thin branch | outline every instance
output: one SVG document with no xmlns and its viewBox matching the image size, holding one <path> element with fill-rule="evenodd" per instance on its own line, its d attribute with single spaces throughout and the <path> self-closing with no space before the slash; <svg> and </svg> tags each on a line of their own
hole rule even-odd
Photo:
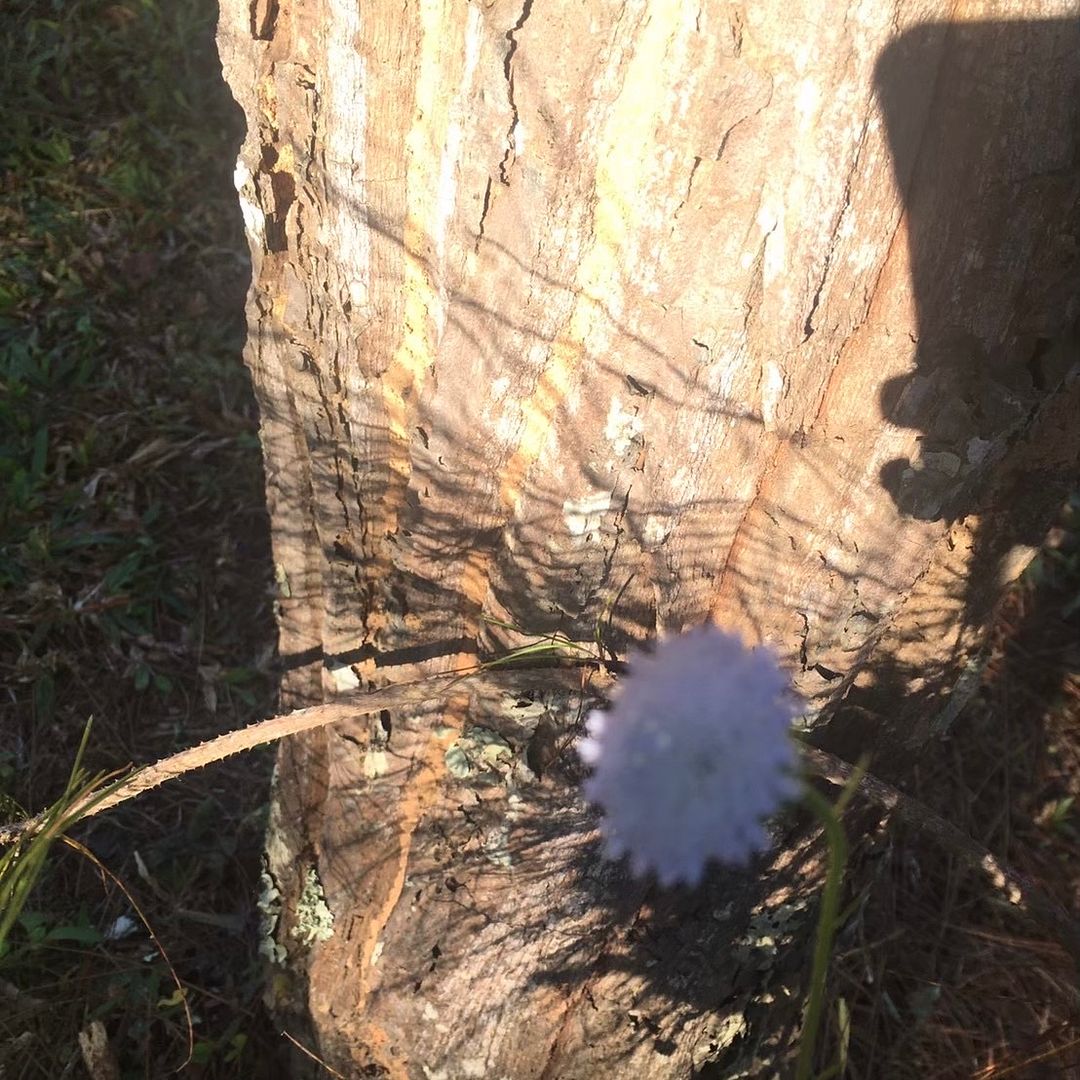
<svg viewBox="0 0 1080 1080">
<path fill-rule="evenodd" d="M 230 756 L 291 736 L 368 714 L 443 700 L 466 682 L 471 692 L 520 693 L 543 689 L 581 690 L 583 673 L 598 674 L 590 668 L 565 666 L 523 670 L 513 669 L 490 670 L 479 668 L 450 673 L 342 697 L 332 702 L 273 717 L 221 735 L 139 769 L 118 781 L 109 792 L 74 802 L 64 816 L 69 819 L 96 816 L 169 781 Z M 40 828 L 45 820 L 44 813 L 21 822 L 0 826 L 0 844 L 11 844 Z"/>
<path fill-rule="evenodd" d="M 1049 930 L 1080 967 L 1080 924 L 1066 909 L 1051 898 L 1034 882 L 991 853 L 966 833 L 920 801 L 867 773 L 856 788 L 860 794 L 889 811 L 893 818 L 911 827 L 937 843 L 967 868 L 985 874 L 995 890 L 1006 902 Z M 805 761 L 818 776 L 837 787 L 846 785 L 855 771 L 854 766 L 830 753 L 804 743 L 802 751 Z"/>
</svg>

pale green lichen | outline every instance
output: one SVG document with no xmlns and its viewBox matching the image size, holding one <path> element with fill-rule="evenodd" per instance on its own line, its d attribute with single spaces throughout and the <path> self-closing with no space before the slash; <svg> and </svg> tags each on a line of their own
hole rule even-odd
<svg viewBox="0 0 1080 1080">
<path fill-rule="evenodd" d="M 489 831 L 485 836 L 483 842 L 483 850 L 485 858 L 494 865 L 509 868 L 512 864 L 512 857 L 509 844 L 510 838 L 510 829 L 504 824 Z"/>
<path fill-rule="evenodd" d="M 382 749 L 372 748 L 365 752 L 362 769 L 365 777 L 369 779 L 376 779 L 386 774 L 389 770 L 389 765 L 386 753 Z"/>
<path fill-rule="evenodd" d="M 459 780 L 474 774 L 479 774 L 486 779 L 499 781 L 502 777 L 503 768 L 514 756 L 513 748 L 498 732 L 484 727 L 472 727 L 457 738 L 445 751 L 444 760 L 448 773 Z"/>
<path fill-rule="evenodd" d="M 275 563 L 274 568 L 274 577 L 281 596 L 286 599 L 291 598 L 291 589 L 287 573 L 285 567 L 279 563 Z"/>
<path fill-rule="evenodd" d="M 451 776 L 461 780 L 467 777 L 472 770 L 472 765 L 467 754 L 461 746 L 454 744 L 446 750 L 444 757 L 446 767 Z"/>
<path fill-rule="evenodd" d="M 310 946 L 317 942 L 325 941 L 333 936 L 334 917 L 327 904 L 322 887 L 315 869 L 310 867 L 305 876 L 304 885 L 295 909 L 295 922 L 290 935 L 304 945 Z"/>
<path fill-rule="evenodd" d="M 708 1063 L 713 1062 L 727 1054 L 735 1044 L 747 1034 L 749 1027 L 746 1015 L 742 1010 L 737 1010 L 708 1025 L 704 1037 L 693 1049 L 692 1058 L 695 1069 L 701 1069 Z"/>
<path fill-rule="evenodd" d="M 806 916 L 807 905 L 804 900 L 791 904 L 781 904 L 771 909 L 755 912 L 751 917 L 747 932 L 735 942 L 733 954 L 738 963 L 762 971 L 770 970 L 781 948 L 793 940 Z"/>
<path fill-rule="evenodd" d="M 258 951 L 259 955 L 272 964 L 283 965 L 287 957 L 286 950 L 274 938 L 282 907 L 281 895 L 270 873 L 265 868 L 260 875 L 260 892 L 257 902 L 260 929 Z"/>
</svg>

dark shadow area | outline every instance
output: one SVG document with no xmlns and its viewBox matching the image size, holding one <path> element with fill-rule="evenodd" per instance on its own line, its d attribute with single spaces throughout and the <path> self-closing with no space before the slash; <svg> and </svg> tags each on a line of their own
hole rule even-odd
<svg viewBox="0 0 1080 1080">
<path fill-rule="evenodd" d="M 1076 365 L 1080 289 L 1080 22 L 1019 22 L 930 24 L 907 33 L 884 53 L 877 68 L 878 91 L 888 130 L 896 178 L 905 201 L 913 294 L 920 326 L 914 372 L 882 387 L 880 406 L 888 421 L 920 430 L 922 446 L 917 461 L 896 460 L 884 468 L 881 480 L 902 511 L 921 520 L 954 520 L 987 509 L 981 492 L 1014 438 L 1021 435 L 1036 409 Z M 1009 542 L 1039 545 L 1044 537 L 1047 513 L 1025 522 L 1022 500 L 1017 499 Z M 995 572 L 1003 551 L 979 548 L 973 581 Z M 1062 478 L 1026 476 L 1030 487 Z"/>
<path fill-rule="evenodd" d="M 895 824 L 882 831 L 871 818 L 854 853 L 851 878 L 856 908 L 838 943 L 832 978 L 851 1008 L 849 1060 L 854 1075 L 919 1080 L 930 1075 L 985 1075 L 991 1071 L 1043 1080 L 1076 1075 L 1080 1068 L 1075 960 L 1057 935 L 1024 920 L 999 900 L 984 874 L 959 867 L 953 854 L 915 829 Z M 1066 911 L 1076 912 L 1080 843 L 1074 806 L 1080 790 L 1080 520 L 1074 495 L 1071 508 L 1022 582 L 1008 593 L 992 624 L 988 666 L 975 695 L 947 732 L 935 740 L 904 783 L 904 789 L 1025 876 Z M 881 1007 L 886 995 L 896 1008 Z"/>
<path fill-rule="evenodd" d="M 909 31 L 889 46 L 877 64 L 877 90 L 888 132 L 897 184 L 903 196 L 918 333 L 913 371 L 882 386 L 879 406 L 887 421 L 919 432 L 920 450 L 915 460 L 895 459 L 882 468 L 881 481 L 901 512 L 921 521 L 951 524 L 977 519 L 969 574 L 948 588 L 964 604 L 966 626 L 985 626 L 997 591 L 990 585 L 1023 561 L 1019 548 L 1035 549 L 1080 474 L 1074 416 L 1050 399 L 1068 400 L 1066 384 L 1076 381 L 1080 350 L 1080 21 L 930 23 Z M 918 673 L 886 662 L 878 666 L 871 690 L 850 692 L 825 740 L 848 756 L 873 743 L 874 733 L 857 709 L 909 694 Z M 949 705 L 930 692 L 920 706 L 928 722 Z M 897 735 L 912 750 L 930 734 L 928 725 Z M 899 777 L 912 764 L 910 751 L 889 758 Z"/>
<path fill-rule="evenodd" d="M 969 575 L 955 583 L 970 627 L 992 627 L 982 668 L 952 689 L 953 701 L 910 690 L 917 672 L 886 660 L 875 667 L 873 688 L 849 692 L 821 741 L 850 756 L 871 745 L 883 698 L 911 702 L 927 721 L 873 767 L 1025 873 L 1066 909 L 1075 913 L 1075 835 L 1068 815 L 1077 750 L 1075 732 L 1076 614 L 1068 614 L 1076 569 L 1035 586 L 1029 578 L 993 610 L 994 581 L 1006 581 L 1047 538 L 1047 528 L 1080 481 L 1075 387 L 1080 368 L 1080 20 L 927 24 L 908 32 L 886 49 L 877 66 L 878 90 L 905 204 L 918 337 L 914 370 L 883 385 L 879 403 L 887 420 L 919 431 L 919 456 L 889 462 L 881 481 L 904 515 L 947 525 L 976 519 Z M 841 938 L 836 978 L 853 1005 L 851 1067 L 864 1076 L 974 1075 L 981 1065 L 1012 1075 L 1056 1077 L 1075 1073 L 1075 965 L 1057 941 L 1024 925 L 993 899 L 985 879 L 960 870 L 947 853 L 907 828 L 874 835 L 872 820 L 853 875 L 863 907 Z M 1059 554 L 1043 551 L 1041 579 Z M 885 995 L 898 1009 L 881 1008 Z"/>
</svg>

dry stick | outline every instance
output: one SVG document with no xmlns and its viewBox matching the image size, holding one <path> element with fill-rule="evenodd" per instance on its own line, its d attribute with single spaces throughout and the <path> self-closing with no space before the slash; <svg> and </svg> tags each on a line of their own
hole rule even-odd
<svg viewBox="0 0 1080 1080">
<path fill-rule="evenodd" d="M 180 776 L 230 756 L 287 737 L 365 715 L 444 699 L 461 684 L 480 691 L 512 693 L 551 689 L 570 690 L 581 688 L 582 673 L 590 668 L 562 668 L 486 670 L 478 668 L 444 674 L 343 697 L 332 702 L 273 717 L 221 735 L 140 768 L 116 784 L 106 796 L 92 794 L 74 802 L 64 815 L 70 820 L 95 816 Z M 20 822 L 0 827 L 0 844 L 10 844 L 40 828 L 44 817 L 40 814 Z"/>
<path fill-rule="evenodd" d="M 585 667 L 476 670 L 439 675 L 355 695 L 269 719 L 224 734 L 146 766 L 120 782 L 104 797 L 90 795 L 69 807 L 68 819 L 95 816 L 170 780 L 227 757 L 279 739 L 371 713 L 438 701 L 466 681 L 471 688 L 506 694 L 549 689 L 579 690 Z M 1076 962 L 1080 965 L 1080 928 L 1067 911 L 1044 894 L 1031 880 L 1007 866 L 960 829 L 917 800 L 866 773 L 858 786 L 859 792 L 936 841 L 968 867 L 985 872 L 996 890 L 1011 904 L 1054 931 Z M 801 745 L 804 759 L 820 777 L 837 786 L 845 786 L 855 769 L 850 763 L 805 743 Z M 18 823 L 0 827 L 0 844 L 11 844 L 42 826 L 43 814 Z"/>
<path fill-rule="evenodd" d="M 985 873 L 996 891 L 1011 905 L 1051 931 L 1080 967 L 1080 929 L 1075 918 L 1062 906 L 1044 893 L 1031 879 L 1012 868 L 992 854 L 970 836 L 920 801 L 885 783 L 867 772 L 859 783 L 858 792 L 887 810 L 898 820 L 934 840 L 967 868 Z M 802 754 L 815 773 L 833 785 L 844 787 L 854 772 L 854 766 L 830 753 L 802 743 Z"/>
</svg>

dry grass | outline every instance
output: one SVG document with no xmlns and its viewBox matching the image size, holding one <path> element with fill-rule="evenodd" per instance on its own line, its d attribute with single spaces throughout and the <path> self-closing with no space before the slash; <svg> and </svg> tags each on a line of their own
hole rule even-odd
<svg viewBox="0 0 1080 1080">
<path fill-rule="evenodd" d="M 925 837 L 892 827 L 879 827 L 856 848 L 850 881 L 858 908 L 840 941 L 833 969 L 834 1003 L 842 998 L 851 1016 L 847 1075 L 855 1080 L 957 1078 L 976 1080 L 1080 1076 L 1080 995 L 1074 962 L 1057 942 L 1041 935 L 993 896 L 983 877 L 960 869 L 946 853 L 927 844 Z M 1015 587 L 1001 608 L 994 631 L 993 654 L 981 692 L 944 741 L 930 747 L 907 789 L 1030 878 L 1068 910 L 1075 910 L 1080 888 L 1080 825 L 1072 801 L 1080 792 L 1080 620 L 1065 613 L 1080 589 L 1074 533 L 1056 553 L 1041 556 L 1040 570 Z"/>
<path fill-rule="evenodd" d="M 92 771 L 145 762 L 273 712 L 276 676 L 268 538 L 254 404 L 240 357 L 248 265 L 230 173 L 242 122 L 220 79 L 213 41 L 213 0 L 112 3 L 20 0 L 6 6 L 0 32 L 0 112 L 5 134 L 0 153 L 0 686 L 0 791 L 32 812 L 60 795 L 88 716 L 95 717 L 86 760 Z M 56 846 L 0 961 L 0 1075 L 30 1079 L 84 1074 L 79 1039 L 98 1023 L 121 1076 L 162 1077 L 183 1063 L 191 1040 L 199 1076 L 270 1076 L 279 1039 L 262 1016 L 255 913 L 269 757 L 224 763 L 79 831 L 85 850 Z M 141 907 L 169 961 L 138 920 Z"/>
</svg>

